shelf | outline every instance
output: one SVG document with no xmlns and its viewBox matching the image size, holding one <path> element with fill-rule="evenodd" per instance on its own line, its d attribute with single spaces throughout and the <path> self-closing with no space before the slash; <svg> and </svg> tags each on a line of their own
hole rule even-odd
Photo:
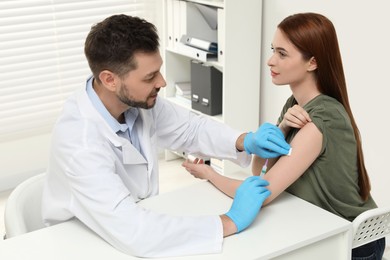
<svg viewBox="0 0 390 260">
<path fill-rule="evenodd" d="M 201 4 L 207 5 L 220 8 L 224 8 L 224 0 L 186 0 L 187 2 L 191 2 Z"/>
<path fill-rule="evenodd" d="M 191 47 L 184 44 L 178 43 L 175 49 L 168 49 L 168 50 L 184 56 L 185 56 L 204 62 L 217 62 L 217 57 L 210 53 L 206 51 Z"/>
<path fill-rule="evenodd" d="M 246 0 L 245 3 L 239 1 L 209 0 L 164 0 L 164 17 L 163 47 L 164 63 L 163 72 L 167 84 L 163 92 L 165 98 L 197 114 L 202 113 L 192 108 L 192 103 L 175 98 L 175 85 L 179 82 L 193 82 L 192 67 L 194 61 L 198 61 L 205 66 L 212 66 L 222 72 L 222 114 L 216 116 L 204 115 L 228 125 L 233 128 L 243 132 L 252 131 L 258 128 L 260 119 L 260 89 L 261 55 L 262 1 L 256 0 Z M 210 59 L 204 51 L 195 47 L 184 44 L 180 41 L 184 36 L 218 44 L 217 58 Z M 245 170 L 227 159 L 212 164 L 224 174 L 228 174 L 238 170 L 251 172 L 248 166 Z M 206 83 L 196 84 L 196 90 L 195 94 L 199 93 L 199 101 L 205 94 L 198 91 Z M 211 97 L 205 99 L 213 101 L 217 100 Z"/>
<path fill-rule="evenodd" d="M 207 115 L 201 112 L 191 108 L 191 104 L 188 104 L 190 103 L 184 101 L 181 99 L 174 97 L 166 97 L 166 99 L 173 103 L 174 103 L 180 106 L 190 110 L 194 113 L 199 115 L 203 115 L 208 116 L 213 119 L 215 120 L 223 123 L 223 116 L 222 114 L 218 115 L 212 116 Z M 190 100 L 189 102 L 191 102 Z"/>
<path fill-rule="evenodd" d="M 215 57 L 211 58 L 207 58 L 206 54 L 207 52 L 182 44 L 178 45 L 180 46 L 175 49 L 171 48 L 166 48 L 166 52 L 167 51 L 187 57 L 196 60 L 203 62 L 215 67 L 221 71 L 223 71 L 223 64 L 219 62 L 217 58 Z"/>
</svg>

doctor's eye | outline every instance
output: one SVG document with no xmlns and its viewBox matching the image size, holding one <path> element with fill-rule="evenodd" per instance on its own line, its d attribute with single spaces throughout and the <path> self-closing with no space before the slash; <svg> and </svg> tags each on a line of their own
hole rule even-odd
<svg viewBox="0 0 390 260">
<path fill-rule="evenodd" d="M 154 80 L 156 74 L 152 74 L 147 77 L 145 79 L 146 82 L 150 82 Z"/>
</svg>

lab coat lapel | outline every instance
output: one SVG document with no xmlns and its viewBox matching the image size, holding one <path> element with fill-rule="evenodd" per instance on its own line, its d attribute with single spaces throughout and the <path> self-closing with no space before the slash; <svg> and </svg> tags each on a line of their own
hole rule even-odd
<svg viewBox="0 0 390 260">
<path fill-rule="evenodd" d="M 128 139 L 119 136 L 115 133 L 113 132 L 111 128 L 107 125 L 107 126 L 102 129 L 101 129 L 104 133 L 104 134 L 110 141 L 115 147 L 121 147 L 123 157 L 122 159 L 124 164 L 146 164 L 147 162 L 143 156 L 140 153 L 131 143 Z"/>
<path fill-rule="evenodd" d="M 140 113 L 139 115 L 142 123 L 140 124 L 136 124 L 137 130 L 138 134 L 139 132 L 139 137 L 140 145 L 146 160 L 148 164 L 148 172 L 149 176 L 150 176 L 153 170 L 154 164 L 154 160 L 153 149 L 155 149 L 156 148 L 152 146 L 152 138 L 156 138 L 149 132 L 152 131 L 151 125 L 152 121 L 152 119 L 148 117 L 150 117 L 150 115 L 147 110 L 140 109 Z"/>
<path fill-rule="evenodd" d="M 128 139 L 119 136 L 110 129 L 106 132 L 106 136 L 115 147 L 121 147 L 122 153 L 122 159 L 124 164 L 146 164 L 147 162 L 143 156 L 140 153 L 131 143 Z"/>
<path fill-rule="evenodd" d="M 122 142 L 123 164 L 146 164 L 147 162 L 143 156 L 140 153 L 129 141 L 124 138 L 118 137 L 124 140 Z"/>
</svg>

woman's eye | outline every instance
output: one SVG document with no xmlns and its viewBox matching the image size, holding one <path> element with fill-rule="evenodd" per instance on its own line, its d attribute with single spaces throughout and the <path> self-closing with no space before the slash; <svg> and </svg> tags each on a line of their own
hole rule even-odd
<svg viewBox="0 0 390 260">
<path fill-rule="evenodd" d="M 286 55 L 288 54 L 283 51 L 279 50 L 275 50 L 274 46 L 273 48 L 272 46 L 271 49 L 272 53 L 278 53 L 280 57 L 283 57 L 281 58 L 288 56 Z"/>
<path fill-rule="evenodd" d="M 283 52 L 279 52 L 279 54 L 282 58 L 283 57 L 287 56 L 287 54 Z"/>
</svg>

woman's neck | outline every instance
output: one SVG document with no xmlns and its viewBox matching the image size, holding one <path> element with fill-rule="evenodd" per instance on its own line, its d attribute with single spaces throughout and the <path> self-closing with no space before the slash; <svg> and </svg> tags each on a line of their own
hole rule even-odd
<svg viewBox="0 0 390 260">
<path fill-rule="evenodd" d="M 289 85 L 294 97 L 297 101 L 299 106 L 303 107 L 304 106 L 310 101 L 322 93 L 319 90 L 317 85 L 312 81 L 307 81 L 309 82 L 304 82 L 300 84 L 292 85 L 294 84 Z"/>
</svg>

